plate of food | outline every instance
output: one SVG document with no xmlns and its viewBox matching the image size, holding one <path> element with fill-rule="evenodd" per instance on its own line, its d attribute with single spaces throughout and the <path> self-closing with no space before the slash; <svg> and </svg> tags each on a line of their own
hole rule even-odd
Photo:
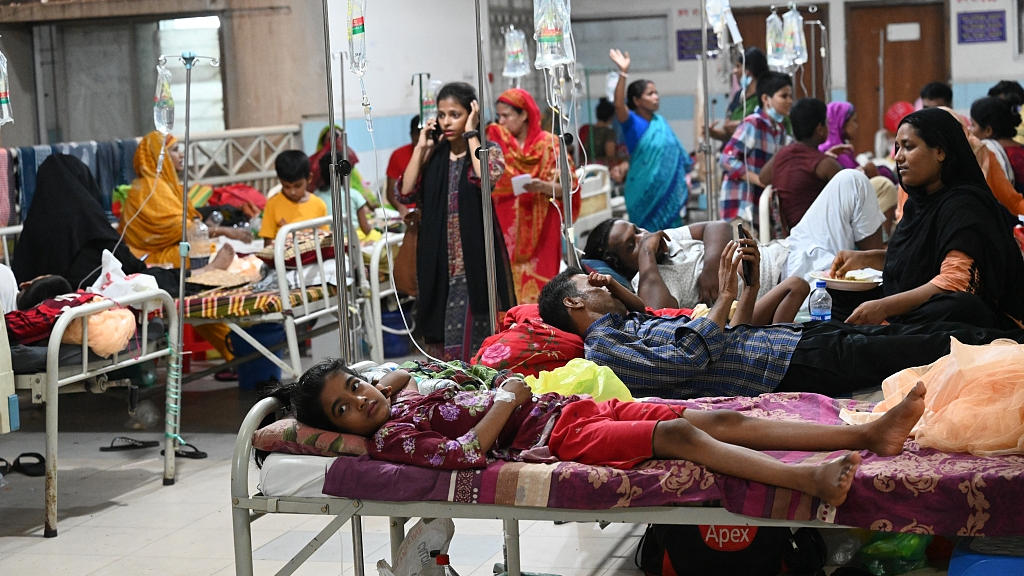
<svg viewBox="0 0 1024 576">
<path fill-rule="evenodd" d="M 829 270 L 810 273 L 810 277 L 815 280 L 821 280 L 825 281 L 828 288 L 844 291 L 866 291 L 874 289 L 882 284 L 882 272 L 871 268 L 849 271 L 843 279 L 832 278 Z"/>
</svg>

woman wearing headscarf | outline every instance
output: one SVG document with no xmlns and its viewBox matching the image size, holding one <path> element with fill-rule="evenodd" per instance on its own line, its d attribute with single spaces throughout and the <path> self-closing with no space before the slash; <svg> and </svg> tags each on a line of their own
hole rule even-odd
<svg viewBox="0 0 1024 576">
<path fill-rule="evenodd" d="M 397 200 L 403 203 L 415 203 L 422 214 L 416 260 L 418 293 L 416 323 L 428 346 L 427 351 L 445 360 L 469 360 L 491 333 L 489 291 L 496 288 L 495 299 L 498 310 L 507 310 L 515 303 L 508 258 L 502 234 L 493 228 L 493 249 L 496 286 L 490 286 L 487 280 L 482 195 L 479 176 L 482 163 L 472 151 L 480 147 L 480 135 L 478 131 L 479 108 L 475 89 L 466 83 L 456 82 L 444 85 L 437 94 L 438 116 L 425 123 L 406 171 L 396 184 Z M 500 148 L 492 147 L 487 165 L 492 181 L 500 179 L 505 168 Z"/>
<path fill-rule="evenodd" d="M 947 110 L 925 109 L 906 116 L 900 123 L 896 139 L 896 159 L 900 184 L 907 194 L 902 217 L 886 250 L 839 253 L 832 267 L 832 274 L 843 278 L 848 271 L 868 267 L 883 268 L 883 298 L 866 302 L 857 307 L 846 322 L 857 324 L 878 324 L 887 321 L 916 324 L 931 321 L 958 321 L 981 327 L 1017 328 L 1024 312 L 1024 260 L 1008 229 L 992 225 L 1002 218 L 1003 212 L 989 188 L 982 170 L 960 123 Z"/>
<path fill-rule="evenodd" d="M 644 229 L 659 230 L 681 226 L 681 213 L 688 197 L 687 175 L 693 167 L 693 162 L 666 120 L 657 113 L 660 102 L 655 84 L 647 80 L 637 80 L 626 86 L 631 59 L 628 54 L 612 48 L 609 55 L 620 71 L 615 91 L 616 118 L 622 126 L 624 140 L 631 157 L 624 190 L 627 211 L 631 222 Z"/>
<path fill-rule="evenodd" d="M 78 159 L 69 155 L 53 154 L 41 164 L 37 173 L 37 188 L 33 203 L 24 221 L 22 231 L 14 251 L 13 271 L 19 282 L 28 282 L 40 276 L 51 275 L 64 277 L 74 289 L 90 287 L 99 277 L 103 250 L 111 251 L 120 262 L 126 274 L 144 273 L 155 277 L 159 287 L 176 297 L 179 289 L 179 275 L 177 271 L 148 266 L 133 255 L 107 220 L 102 204 L 98 185 L 87 166 Z M 209 266 L 226 268 L 234 257 L 231 248 Z"/>
<path fill-rule="evenodd" d="M 144 137 L 135 153 L 134 166 L 137 177 L 133 182 L 122 210 L 119 229 L 132 253 L 139 259 L 148 254 L 147 265 L 178 267 L 180 263 L 179 246 L 182 233 L 182 204 L 183 188 L 178 176 L 178 171 L 183 169 L 183 155 L 176 149 L 177 141 L 173 136 L 154 131 Z M 210 237 L 222 235 L 243 241 L 252 240 L 247 231 L 228 227 L 210 226 Z M 191 204 L 187 207 L 189 219 L 201 217 Z M 163 164 L 158 176 L 157 164 L 164 146 Z"/>
<path fill-rule="evenodd" d="M 886 167 L 879 168 L 870 162 L 861 167 L 856 159 L 854 150 L 850 143 L 856 136 L 859 131 L 859 124 L 856 111 L 851 103 L 843 101 L 832 101 L 827 108 L 827 123 L 829 130 L 829 138 L 818 147 L 820 152 L 834 154 L 837 160 L 843 168 L 852 169 L 861 169 L 870 179 L 881 175 L 892 180 L 896 178 Z"/>
<path fill-rule="evenodd" d="M 495 183 L 492 197 L 499 226 L 503 234 L 508 251 L 517 303 L 536 303 L 543 286 L 558 273 L 562 255 L 561 229 L 562 187 L 558 181 L 558 160 L 560 141 L 555 135 L 542 129 L 540 111 L 533 97 L 525 90 L 513 88 L 505 92 L 498 98 L 496 107 L 499 123 L 487 127 L 488 138 L 500 146 L 506 162 L 505 174 Z M 533 177 L 524 187 L 526 191 L 517 195 L 513 189 L 512 177 L 523 175 Z M 573 213 L 578 212 L 579 202 L 574 196 Z M 558 207 L 552 206 L 552 199 Z"/>
</svg>

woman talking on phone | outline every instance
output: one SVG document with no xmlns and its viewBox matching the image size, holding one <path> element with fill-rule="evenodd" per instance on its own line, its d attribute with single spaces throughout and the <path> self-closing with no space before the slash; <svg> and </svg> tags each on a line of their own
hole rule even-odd
<svg viewBox="0 0 1024 576">
<path fill-rule="evenodd" d="M 479 106 L 475 90 L 466 83 L 457 82 L 444 85 L 437 94 L 438 116 L 426 122 L 413 151 L 409 165 L 397 185 L 398 200 L 403 203 L 415 202 L 422 213 L 417 251 L 417 278 L 418 290 L 416 323 L 423 335 L 431 355 L 447 360 L 469 360 L 489 334 L 489 306 L 481 190 L 480 183 L 481 163 L 475 152 L 481 144 L 478 130 Z M 499 310 L 506 310 L 515 304 L 508 256 L 500 229 L 494 225 L 494 255 L 497 290 L 496 299 Z M 492 147 L 488 163 L 491 181 L 496 182 L 504 172 L 504 159 L 499 147 Z"/>
</svg>

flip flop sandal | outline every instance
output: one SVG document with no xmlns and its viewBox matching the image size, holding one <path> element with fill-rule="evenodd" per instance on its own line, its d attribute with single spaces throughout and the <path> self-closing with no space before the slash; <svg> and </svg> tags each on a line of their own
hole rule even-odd
<svg viewBox="0 0 1024 576">
<path fill-rule="evenodd" d="M 100 447 L 99 450 L 103 452 L 111 452 L 151 448 L 161 445 L 159 441 L 143 441 L 127 437 L 120 436 L 114 438 L 109 446 Z"/>
<path fill-rule="evenodd" d="M 20 455 L 16 458 L 11 466 L 12 471 L 20 472 L 30 477 L 38 477 L 46 475 L 46 466 L 44 457 L 38 453 L 25 453 Z M 32 459 L 36 459 L 38 462 L 22 462 L 25 458 Z"/>
<path fill-rule="evenodd" d="M 193 445 L 187 443 L 179 445 L 174 454 L 178 457 L 192 459 L 205 459 L 208 455 L 207 453 L 199 450 Z M 161 450 L 161 455 L 165 454 L 165 450 Z"/>
<path fill-rule="evenodd" d="M 238 376 L 237 371 L 233 369 L 227 369 L 216 373 L 214 376 L 214 380 L 223 382 L 238 381 Z"/>
<path fill-rule="evenodd" d="M 11 469 L 11 464 L 6 460 L 0 457 L 0 475 L 5 475 L 9 473 Z"/>
</svg>

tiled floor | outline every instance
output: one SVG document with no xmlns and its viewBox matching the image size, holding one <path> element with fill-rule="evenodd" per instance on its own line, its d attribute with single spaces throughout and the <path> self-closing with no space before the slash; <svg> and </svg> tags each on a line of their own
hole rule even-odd
<svg viewBox="0 0 1024 576">
<path fill-rule="evenodd" d="M 183 398 L 183 436 L 209 454 L 206 460 L 178 459 L 177 483 L 163 487 L 160 448 L 111 453 L 98 451 L 115 436 L 125 435 L 144 440 L 162 440 L 162 423 L 145 430 L 131 430 L 122 393 L 63 395 L 60 400 L 59 470 L 58 483 L 59 537 L 51 539 L 42 538 L 44 479 L 12 473 L 4 477 L 6 484 L 0 488 L 0 573 L 4 576 L 130 576 L 147 574 L 202 576 L 235 574 L 234 568 L 229 490 L 230 462 L 236 433 L 242 417 L 256 399 L 255 394 L 239 392 L 236 387 L 204 380 L 186 386 Z M 573 576 L 639 575 L 632 561 L 643 526 L 613 525 L 602 530 L 595 524 L 554 525 L 548 521 L 520 523 L 523 570 Z M 274 574 L 330 520 L 318 516 L 268 515 L 252 523 L 255 575 Z M 500 521 L 458 521 L 450 552 L 454 568 L 463 576 L 487 576 L 503 557 Z M 349 525 L 324 546 L 295 574 L 306 575 L 354 575 Z M 10 461 L 23 452 L 45 452 L 42 411 L 23 404 L 23 430 L 0 437 L 0 456 Z M 390 559 L 387 519 L 364 518 L 365 574 L 376 576 L 376 560 Z M 159 415 L 163 413 L 162 388 L 147 397 Z M 249 473 L 255 486 L 255 467 Z"/>
</svg>

